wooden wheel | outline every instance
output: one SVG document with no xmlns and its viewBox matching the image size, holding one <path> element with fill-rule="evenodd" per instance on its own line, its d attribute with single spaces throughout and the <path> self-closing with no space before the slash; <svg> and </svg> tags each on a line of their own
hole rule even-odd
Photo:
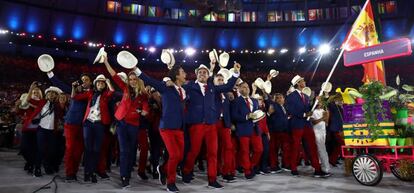
<svg viewBox="0 0 414 193">
<path fill-rule="evenodd" d="M 409 182 L 414 181 L 414 164 L 412 161 L 408 160 L 398 160 L 390 166 L 391 171 L 395 177 L 402 181 L 407 181 Z"/>
</svg>

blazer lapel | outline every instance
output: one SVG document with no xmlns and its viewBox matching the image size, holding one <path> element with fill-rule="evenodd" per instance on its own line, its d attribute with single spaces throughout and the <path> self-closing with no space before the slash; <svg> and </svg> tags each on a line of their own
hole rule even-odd
<svg viewBox="0 0 414 193">
<path fill-rule="evenodd" d="M 172 86 L 172 89 L 174 90 L 174 94 L 178 97 L 176 98 L 180 98 L 179 91 L 174 87 L 176 86 Z"/>
<path fill-rule="evenodd" d="M 246 112 L 251 112 L 250 109 L 250 108 L 247 104 L 246 99 L 242 96 L 239 97 L 241 98 L 244 108 L 248 111 Z"/>
<path fill-rule="evenodd" d="M 303 104 L 305 104 L 302 99 L 301 94 L 297 91 L 295 91 L 297 99 Z M 306 102 L 306 98 L 304 95 L 305 100 Z"/>
<path fill-rule="evenodd" d="M 202 95 L 202 91 L 200 85 L 196 82 L 194 82 L 193 86 L 193 90 L 194 89 Z"/>
</svg>

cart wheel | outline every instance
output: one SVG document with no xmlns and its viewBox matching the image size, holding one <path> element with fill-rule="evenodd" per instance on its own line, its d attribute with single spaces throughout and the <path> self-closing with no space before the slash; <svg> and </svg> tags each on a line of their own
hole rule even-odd
<svg viewBox="0 0 414 193">
<path fill-rule="evenodd" d="M 414 181 L 414 165 L 411 161 L 407 161 L 399 160 L 398 161 L 390 166 L 391 171 L 395 177 L 402 181 L 406 181 L 409 182 Z"/>
<path fill-rule="evenodd" d="M 378 184 L 381 180 L 383 176 L 383 172 L 381 167 L 378 162 L 377 159 L 372 156 L 368 155 L 360 155 L 354 159 L 353 164 L 353 169 L 352 171 L 353 175 L 358 182 L 363 185 L 370 186 L 374 186 Z"/>
</svg>

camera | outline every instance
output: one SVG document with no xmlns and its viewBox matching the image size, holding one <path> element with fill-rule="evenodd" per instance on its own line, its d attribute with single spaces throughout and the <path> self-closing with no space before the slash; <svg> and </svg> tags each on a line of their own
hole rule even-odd
<svg viewBox="0 0 414 193">
<path fill-rule="evenodd" d="M 75 82 L 75 86 L 77 87 L 81 85 L 83 83 L 79 80 L 78 80 L 76 81 Z"/>
</svg>

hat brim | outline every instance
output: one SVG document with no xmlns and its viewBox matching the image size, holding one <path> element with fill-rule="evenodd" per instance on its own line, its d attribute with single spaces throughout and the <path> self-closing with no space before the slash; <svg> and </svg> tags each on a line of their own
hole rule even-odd
<svg viewBox="0 0 414 193">
<path fill-rule="evenodd" d="M 41 57 L 40 55 L 37 61 L 39 69 L 43 72 L 49 72 L 53 70 L 54 68 L 54 61 L 52 57 L 50 55 L 46 54 L 42 54 Z"/>
<path fill-rule="evenodd" d="M 219 66 L 223 68 L 224 68 L 228 65 L 229 59 L 230 57 L 228 53 L 224 52 L 225 53 L 220 54 L 219 59 Z"/>
<path fill-rule="evenodd" d="M 209 75 L 210 75 L 211 72 L 210 71 L 206 66 L 201 66 L 203 67 L 199 67 L 195 69 L 195 74 L 197 75 L 199 70 L 204 69 L 208 71 Z"/>
<path fill-rule="evenodd" d="M 311 96 L 312 92 L 312 91 L 309 87 L 305 87 L 302 91 L 303 93 L 309 97 Z"/>
<path fill-rule="evenodd" d="M 56 92 L 58 94 L 62 94 L 63 93 L 62 90 L 58 89 L 54 89 L 56 88 L 52 89 L 47 89 L 46 88 L 45 93 L 52 92 Z"/>
<path fill-rule="evenodd" d="M 265 82 L 260 78 L 257 78 L 254 83 L 259 89 L 263 89 L 263 86 Z"/>
<path fill-rule="evenodd" d="M 225 83 L 229 80 L 231 76 L 231 72 L 227 69 L 226 68 L 222 68 L 217 72 L 218 76 L 220 74 L 224 77 L 224 81 Z"/>
<path fill-rule="evenodd" d="M 106 56 L 107 54 L 104 49 L 104 47 L 100 48 L 100 49 L 93 63 L 94 64 L 98 62 L 101 63 L 105 62 L 102 60 L 102 56 Z"/>
<path fill-rule="evenodd" d="M 214 49 L 213 48 L 213 53 L 215 58 L 217 62 L 219 61 L 219 57 L 216 50 Z"/>
<path fill-rule="evenodd" d="M 99 81 L 105 82 L 107 80 L 105 79 L 95 79 L 93 82 L 94 85 Z"/>
<path fill-rule="evenodd" d="M 305 79 L 302 77 L 295 81 L 296 82 L 292 85 L 294 86 L 296 85 L 301 81 Z"/>
<path fill-rule="evenodd" d="M 135 67 L 138 63 L 138 59 L 131 53 L 127 51 L 122 51 L 118 53 L 117 58 L 117 62 L 123 67 L 127 69 L 131 69 Z"/>
<path fill-rule="evenodd" d="M 262 111 L 260 110 L 256 110 L 256 111 L 252 113 L 255 114 L 256 118 L 257 119 L 253 119 L 253 121 L 254 123 L 259 121 L 264 118 L 266 114 Z"/>
<path fill-rule="evenodd" d="M 275 77 L 279 75 L 279 71 L 274 70 L 270 70 L 269 74 L 274 78 Z"/>
<path fill-rule="evenodd" d="M 327 93 L 331 92 L 332 88 L 332 84 L 329 82 L 328 81 L 325 87 L 325 82 L 324 82 L 321 87 L 321 90 L 322 88 L 324 92 L 329 92 Z"/>
<path fill-rule="evenodd" d="M 267 94 L 270 94 L 271 93 L 272 85 L 270 81 L 265 81 L 263 85 L 263 88 Z"/>
</svg>

